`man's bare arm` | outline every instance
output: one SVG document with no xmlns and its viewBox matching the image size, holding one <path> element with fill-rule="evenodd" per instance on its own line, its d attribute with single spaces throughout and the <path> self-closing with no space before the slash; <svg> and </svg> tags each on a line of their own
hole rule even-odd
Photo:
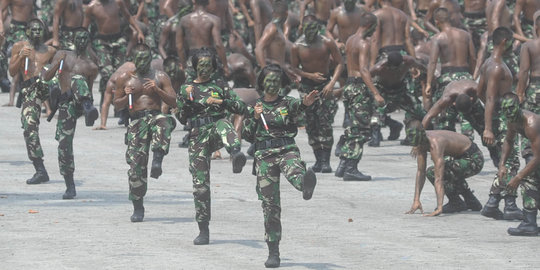
<svg viewBox="0 0 540 270">
<path fill-rule="evenodd" d="M 256 45 L 255 49 L 255 53 L 258 64 L 263 69 L 266 65 L 266 60 L 265 58 L 264 51 L 268 45 L 270 45 L 271 42 L 277 30 L 273 23 L 269 23 L 269 25 L 265 28 L 261 38 L 257 44 Z"/>
<path fill-rule="evenodd" d="M 518 82 L 516 92 L 519 98 L 521 104 L 525 101 L 525 91 L 529 77 L 530 65 L 530 58 L 528 46 L 529 44 L 527 43 L 522 46 L 520 53 L 520 64 L 518 76 Z"/>
<path fill-rule="evenodd" d="M 55 76 L 57 71 L 59 68 L 61 60 L 65 58 L 66 54 L 65 51 L 58 51 L 60 52 L 56 53 L 51 62 L 54 64 L 50 66 L 49 69 L 43 72 L 43 78 L 45 81 L 49 81 L 50 80 Z"/>
<path fill-rule="evenodd" d="M 381 27 L 378 23 L 372 36 L 371 39 L 371 53 L 370 51 L 371 58 L 369 63 L 371 67 L 372 66 L 376 63 L 377 55 L 378 57 L 378 52 L 381 46 Z"/>
<path fill-rule="evenodd" d="M 424 128 L 428 128 L 429 124 L 430 124 L 432 119 L 441 113 L 442 111 L 450 106 L 452 102 L 451 98 L 447 96 L 444 96 L 436 102 L 429 110 L 424 117 L 422 121 L 422 124 Z"/>
<path fill-rule="evenodd" d="M 53 24 L 53 41 L 52 45 L 56 47 L 60 45 L 59 41 L 59 37 L 60 19 L 67 5 L 67 1 L 65 0 L 58 0 L 55 5 L 54 9 Z"/>
<path fill-rule="evenodd" d="M 158 49 L 161 56 L 164 60 L 167 56 L 167 54 L 165 48 L 166 44 L 167 44 L 170 33 L 172 27 L 172 23 L 170 21 L 166 23 L 166 24 L 162 29 L 159 40 Z"/>
<path fill-rule="evenodd" d="M 3 15 L 3 11 L 11 4 L 11 0 L 1 0 L 0 5 L 0 33 L 3 37 L 5 35 L 4 20 L 5 19 Z"/>
<path fill-rule="evenodd" d="M 257 1 L 252 1 L 253 5 L 252 6 L 251 5 L 254 22 L 254 28 L 255 40 L 256 44 L 260 39 L 265 26 L 265 25 L 262 24 L 262 18 L 261 11 L 260 7 L 256 4 L 254 3 Z"/>
<path fill-rule="evenodd" d="M 248 0 L 240 0 L 238 1 L 242 13 L 245 17 L 249 27 L 253 27 L 255 24 L 253 18 L 251 18 L 251 17 L 248 10 L 247 5 Z M 252 7 L 251 6 L 252 12 L 254 12 L 254 8 Z"/>
<path fill-rule="evenodd" d="M 369 66 L 369 60 L 370 44 L 366 41 L 361 41 L 359 45 L 359 60 L 360 74 L 364 82 L 369 89 L 372 93 L 376 101 L 380 105 L 384 105 L 384 98 L 380 94 L 376 87 L 374 85 L 372 80 L 371 75 L 367 67 Z"/>
<path fill-rule="evenodd" d="M 299 29 L 302 29 L 303 23 L 303 19 L 305 15 L 305 11 L 307 7 L 307 5 L 314 1 L 315 0 L 303 0 L 300 5 L 300 12 L 299 16 L 300 24 Z"/>
<path fill-rule="evenodd" d="M 440 5 L 439 1 L 432 1 L 430 5 L 429 6 L 428 10 L 424 19 L 424 23 L 426 27 L 429 30 L 433 32 L 438 33 L 440 32 L 438 28 L 434 26 L 431 22 L 434 12 Z"/>
<path fill-rule="evenodd" d="M 485 123 L 485 127 L 483 139 L 489 145 L 494 144 L 494 137 L 492 127 L 492 123 L 493 115 L 495 108 L 495 104 L 498 97 L 497 84 L 501 76 L 501 70 L 499 67 L 495 67 L 491 72 L 489 79 L 487 82 L 486 96 L 485 111 L 485 115 L 484 119 Z"/>
<path fill-rule="evenodd" d="M 24 42 L 18 42 L 13 46 L 12 51 L 12 55 L 9 64 L 9 68 L 8 68 L 10 75 L 10 76 L 15 77 L 18 73 L 22 64 L 24 63 L 24 58 L 26 57 L 21 54 L 25 44 Z"/>
<path fill-rule="evenodd" d="M 124 108 L 128 105 L 128 97 L 125 92 L 124 88 L 127 81 L 130 77 L 131 76 L 130 72 L 126 72 L 119 77 L 116 82 L 114 97 L 113 103 L 115 107 L 115 110 L 119 111 L 120 110 Z"/>
<path fill-rule="evenodd" d="M 533 152 L 533 156 L 531 160 L 525 166 L 521 171 L 519 171 L 517 175 L 510 181 L 508 185 L 510 189 L 514 189 L 518 186 L 522 179 L 534 173 L 537 169 L 540 164 L 540 137 L 536 137 L 529 141 L 531 141 L 531 147 Z M 538 136 L 538 134 L 535 135 Z"/>
<path fill-rule="evenodd" d="M 475 47 L 473 42 L 472 35 L 469 34 L 468 50 L 469 54 L 469 63 L 470 73 L 473 74 L 474 74 L 475 69 L 476 65 L 476 60 L 477 62 L 476 56 Z"/>
<path fill-rule="evenodd" d="M 155 89 L 158 94 L 163 101 L 172 108 L 176 108 L 176 95 L 171 83 L 170 78 L 165 74 L 161 72 L 159 72 L 157 77 L 158 81 L 159 82 L 156 82 L 156 89 Z M 160 87 L 162 88 L 158 87 L 157 86 L 162 86 Z"/>
<path fill-rule="evenodd" d="M 425 183 L 426 173 L 426 168 L 427 152 L 423 150 L 416 148 L 417 151 L 420 151 L 416 154 L 417 164 L 417 169 L 415 185 L 415 193 L 414 197 L 413 204 L 407 214 L 413 214 L 416 210 L 420 210 L 423 215 L 423 211 L 420 200 L 421 194 Z"/>
<path fill-rule="evenodd" d="M 127 7 L 123 1 L 121 0 L 117 0 L 117 2 L 122 13 L 124 17 L 128 19 L 129 23 L 137 32 L 137 38 L 140 43 L 144 42 L 144 35 L 142 31 L 139 27 L 137 22 L 134 17 L 135 16 L 131 16 Z"/>
<path fill-rule="evenodd" d="M 343 64 L 343 60 L 334 40 L 330 39 L 329 38 L 326 42 L 326 43 L 330 51 L 330 53 L 335 64 L 337 64 L 335 68 L 334 73 L 331 80 L 323 90 L 323 96 L 327 96 L 332 91 L 335 84 L 340 77 L 341 74 L 344 66 Z"/>
<path fill-rule="evenodd" d="M 169 18 L 173 17 L 175 14 L 173 6 L 175 1 L 173 0 L 166 0 L 166 2 L 164 4 L 164 9 L 163 7 L 166 16 Z"/>
<path fill-rule="evenodd" d="M 526 0 L 517 0 L 515 4 L 513 16 L 513 20 L 514 26 L 516 30 L 516 33 L 522 36 L 525 36 L 522 29 L 521 24 L 520 15 L 522 11 L 525 4 Z"/>
<path fill-rule="evenodd" d="M 217 53 L 217 54 L 223 65 L 223 69 L 227 77 L 229 74 L 225 48 L 222 42 L 221 37 L 221 21 L 217 16 L 215 19 L 211 30 L 213 39 Z"/>
<path fill-rule="evenodd" d="M 487 32 L 482 35 L 480 39 L 481 41 L 480 47 L 477 54 L 476 62 L 476 66 L 473 75 L 473 79 L 476 80 L 480 74 L 480 70 L 482 65 L 483 64 L 487 47 L 488 37 Z"/>
<path fill-rule="evenodd" d="M 87 29 L 92 21 L 93 15 L 93 9 L 94 5 L 93 4 L 89 4 L 84 10 L 84 15 L 83 24 L 82 26 Z"/>
<path fill-rule="evenodd" d="M 407 51 L 408 52 L 410 56 L 415 57 L 415 51 L 413 43 L 411 37 L 410 33 L 411 21 L 408 17 L 407 19 L 406 26 L 405 25 L 404 31 L 405 43 Z"/>
<path fill-rule="evenodd" d="M 335 36 L 333 32 L 334 27 L 336 26 L 337 20 L 337 16 L 338 10 L 336 9 L 331 11 L 330 15 L 326 28 L 326 33 L 328 33 L 328 35 L 336 40 L 340 39 L 339 38 L 339 36 Z M 341 41 L 339 42 L 344 42 L 342 41 Z"/>
<path fill-rule="evenodd" d="M 431 86 L 433 82 L 434 75 L 439 55 L 440 48 L 436 38 L 435 37 L 432 41 L 431 51 L 429 61 L 427 72 L 427 79 L 426 83 L 427 85 L 425 91 L 425 95 L 430 98 L 431 98 L 432 95 Z"/>
<path fill-rule="evenodd" d="M 176 28 L 176 44 L 177 54 L 179 58 L 182 69 L 186 66 L 186 56 L 184 48 L 184 37 L 183 22 L 185 18 L 182 18 Z"/>
</svg>

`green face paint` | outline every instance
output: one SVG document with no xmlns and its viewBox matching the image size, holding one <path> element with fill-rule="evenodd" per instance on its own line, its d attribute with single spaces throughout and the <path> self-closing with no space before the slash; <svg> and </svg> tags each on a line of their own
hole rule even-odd
<svg viewBox="0 0 540 270">
<path fill-rule="evenodd" d="M 504 50 L 507 51 L 511 49 L 513 44 L 513 38 L 512 38 L 508 40 L 507 40 L 505 44 Z"/>
<path fill-rule="evenodd" d="M 85 31 L 77 31 L 74 36 L 74 43 L 77 50 L 78 51 L 83 51 L 87 48 L 89 41 L 89 33 Z"/>
<path fill-rule="evenodd" d="M 29 39 L 34 42 L 38 42 L 39 41 L 43 38 L 44 34 L 44 30 L 43 25 L 36 21 L 33 21 L 28 27 L 26 31 L 26 33 Z"/>
<path fill-rule="evenodd" d="M 371 37 L 375 31 L 376 29 L 377 23 L 375 23 L 371 25 L 370 28 L 369 28 L 364 32 L 364 36 L 363 36 L 364 38 L 369 37 Z"/>
<path fill-rule="evenodd" d="M 172 79 L 173 79 L 177 78 L 180 70 L 177 64 L 173 62 L 172 62 L 165 66 L 164 65 L 164 70 L 167 75 Z"/>
<path fill-rule="evenodd" d="M 150 68 L 151 60 L 152 60 L 150 51 L 145 50 L 143 51 L 137 51 L 135 54 L 133 63 L 134 62 L 136 69 L 137 72 L 141 74 L 146 73 Z"/>
<path fill-rule="evenodd" d="M 345 0 L 344 3 L 345 10 L 349 12 L 353 10 L 354 10 L 356 4 L 356 0 Z"/>
<path fill-rule="evenodd" d="M 406 135 L 410 142 L 412 146 L 417 146 L 423 144 L 427 142 L 427 138 L 426 131 L 422 128 L 408 128 L 406 131 Z"/>
<path fill-rule="evenodd" d="M 316 22 L 312 21 L 304 24 L 304 32 L 305 38 L 307 43 L 312 43 L 315 41 L 318 34 L 319 28 L 319 24 Z"/>
<path fill-rule="evenodd" d="M 501 106 L 502 114 L 506 117 L 508 121 L 514 122 L 518 122 L 521 112 L 519 103 L 516 99 L 512 98 L 506 98 L 501 102 Z"/>
<path fill-rule="evenodd" d="M 200 79 L 205 81 L 209 79 L 211 79 L 210 78 L 214 71 L 214 70 L 211 57 L 203 57 L 198 60 L 197 65 L 197 75 Z"/>
<path fill-rule="evenodd" d="M 281 77 L 279 74 L 274 72 L 269 72 L 265 77 L 263 81 L 264 92 L 268 94 L 273 96 L 278 94 L 280 89 Z"/>
</svg>

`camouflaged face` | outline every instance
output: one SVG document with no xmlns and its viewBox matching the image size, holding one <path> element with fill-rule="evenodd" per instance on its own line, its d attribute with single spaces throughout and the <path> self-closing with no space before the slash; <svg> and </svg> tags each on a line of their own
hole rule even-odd
<svg viewBox="0 0 540 270">
<path fill-rule="evenodd" d="M 73 40 L 76 48 L 79 51 L 85 50 L 87 47 L 90 40 L 89 37 L 89 33 L 86 31 L 78 31 L 76 32 L 75 32 Z"/>
<path fill-rule="evenodd" d="M 152 59 L 151 54 L 149 50 L 140 50 L 142 51 L 138 51 L 135 53 L 133 62 L 134 62 L 137 72 L 142 73 L 143 73 L 147 72 L 150 68 L 151 61 Z"/>
<path fill-rule="evenodd" d="M 32 21 L 28 26 L 26 30 L 26 34 L 30 40 L 34 41 L 35 42 L 40 40 L 44 37 L 45 31 L 43 25 L 37 21 Z"/>
<path fill-rule="evenodd" d="M 313 21 L 312 21 L 304 24 L 304 32 L 305 38 L 307 43 L 313 43 L 315 40 L 317 36 L 319 29 L 319 25 L 317 22 Z"/>
<path fill-rule="evenodd" d="M 209 57 L 203 57 L 198 60 L 196 69 L 197 71 L 197 75 L 200 79 L 205 80 L 209 80 L 214 70 L 213 69 L 212 59 Z"/>
<path fill-rule="evenodd" d="M 277 95 L 280 89 L 280 86 L 281 78 L 280 74 L 273 72 L 269 72 L 265 77 L 263 82 L 264 92 L 270 95 Z"/>
<path fill-rule="evenodd" d="M 415 127 L 411 128 L 408 128 L 406 131 L 407 137 L 410 141 L 412 146 L 417 146 L 423 144 L 427 142 L 427 138 L 426 131 L 422 128 Z"/>
</svg>

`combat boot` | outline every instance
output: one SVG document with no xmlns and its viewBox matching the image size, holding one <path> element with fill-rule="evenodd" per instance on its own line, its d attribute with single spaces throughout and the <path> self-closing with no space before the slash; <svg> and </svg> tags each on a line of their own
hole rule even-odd
<svg viewBox="0 0 540 270">
<path fill-rule="evenodd" d="M 44 166 L 43 160 L 40 158 L 33 160 L 33 165 L 36 171 L 32 178 L 27 180 L 26 183 L 31 185 L 34 184 L 38 184 L 42 183 L 47 182 L 49 181 L 49 177 L 47 172 Z"/>
<path fill-rule="evenodd" d="M 371 176 L 367 175 L 365 175 L 358 170 L 357 167 L 359 160 L 347 159 L 345 165 L 344 173 L 343 178 L 344 181 L 367 181 L 371 180 Z"/>
<path fill-rule="evenodd" d="M 277 241 L 273 241 L 275 242 L 267 242 L 269 253 L 268 257 L 265 263 L 265 267 L 268 268 L 278 268 L 280 265 L 279 242 Z"/>
<path fill-rule="evenodd" d="M 331 173 L 332 171 L 332 169 L 330 165 L 330 157 L 331 149 L 321 149 L 322 153 L 321 154 L 321 172 L 324 173 Z"/>
<path fill-rule="evenodd" d="M 507 232 L 511 235 L 516 236 L 537 236 L 539 231 L 536 220 L 537 218 L 537 214 L 538 210 L 537 209 L 531 210 L 527 209 L 523 209 L 523 221 L 519 224 L 517 228 L 508 228 Z"/>
<path fill-rule="evenodd" d="M 64 175 L 65 184 L 66 186 L 66 190 L 62 197 L 62 199 L 73 199 L 76 195 L 75 183 L 74 182 L 73 175 L 74 174 L 70 173 L 66 175 Z"/>
<path fill-rule="evenodd" d="M 503 213 L 499 210 L 499 203 L 501 199 L 501 198 L 500 194 L 490 194 L 488 201 L 484 206 L 482 210 L 481 211 L 481 215 L 499 220 L 504 218 L 503 217 Z"/>
<path fill-rule="evenodd" d="M 11 88 L 11 83 L 8 78 L 4 78 L 0 80 L 0 87 L 1 91 L 5 93 L 9 93 Z"/>
<path fill-rule="evenodd" d="M 345 141 L 345 136 L 343 135 L 341 135 L 336 146 L 334 154 L 336 157 L 340 157 L 341 155 L 341 147 L 344 145 Z"/>
<path fill-rule="evenodd" d="M 467 206 L 465 202 L 460 198 L 459 194 L 455 193 L 449 193 L 451 194 L 446 194 L 449 200 L 447 204 L 443 205 L 443 213 L 454 213 L 458 212 L 465 211 L 467 210 Z"/>
<path fill-rule="evenodd" d="M 209 244 L 209 222 L 207 221 L 203 222 L 198 222 L 198 226 L 200 231 L 199 235 L 193 240 L 194 245 L 205 245 Z"/>
<path fill-rule="evenodd" d="M 303 186 L 303 199 L 306 200 L 310 200 L 313 194 L 317 181 L 316 176 L 314 172 L 311 168 L 309 168 L 304 175 L 302 180 Z"/>
<path fill-rule="evenodd" d="M 401 130 L 402 130 L 403 126 L 403 124 L 402 124 L 397 121 L 390 118 L 390 116 L 387 116 L 385 120 L 385 124 L 390 128 L 390 133 L 388 137 L 386 138 L 389 140 L 396 140 L 399 138 Z"/>
<path fill-rule="evenodd" d="M 468 188 L 461 192 L 462 197 L 463 196 L 467 209 L 469 209 L 473 211 L 480 211 L 482 208 L 482 206 L 478 199 L 474 196 L 473 191 L 472 191 Z"/>
<path fill-rule="evenodd" d="M 516 196 L 507 195 L 504 197 L 505 203 L 503 217 L 503 219 L 508 220 L 512 220 L 516 219 L 521 220 L 523 219 L 523 214 L 521 210 L 517 207 L 516 202 Z"/>
<path fill-rule="evenodd" d="M 132 215 L 130 219 L 131 219 L 131 222 L 142 222 L 144 218 L 144 215 L 145 209 L 143 205 L 143 198 L 142 198 L 138 200 L 132 200 L 133 206 L 134 206 L 134 210 Z"/>
<path fill-rule="evenodd" d="M 165 154 L 163 150 L 157 150 L 153 152 L 153 158 L 152 163 L 150 176 L 153 178 L 158 179 L 159 177 L 162 173 L 162 162 L 165 155 Z"/>
<path fill-rule="evenodd" d="M 368 143 L 368 146 L 373 147 L 379 147 L 382 135 L 380 132 L 381 127 L 379 126 L 381 125 L 372 125 L 371 128 L 371 139 Z"/>
<path fill-rule="evenodd" d="M 346 160 L 346 159 L 341 158 L 338 166 L 335 172 L 335 176 L 341 178 L 343 177 L 345 168 Z"/>
<path fill-rule="evenodd" d="M 247 154 L 252 157 L 254 157 L 255 151 L 256 151 L 255 146 L 255 144 L 251 144 L 247 151 Z"/>
<path fill-rule="evenodd" d="M 320 149 L 313 150 L 314 154 L 315 158 L 316 158 L 316 162 L 315 163 L 311 168 L 314 172 L 321 172 L 322 167 L 322 163 L 321 161 L 323 153 L 321 152 L 324 150 Z"/>
<path fill-rule="evenodd" d="M 98 113 L 97 109 L 93 106 L 92 101 L 88 99 L 84 99 L 86 100 L 83 100 L 82 105 L 85 117 L 85 122 L 86 126 L 93 126 L 95 121 L 98 117 Z"/>
<path fill-rule="evenodd" d="M 233 173 L 238 174 L 236 173 L 241 173 L 242 170 L 246 163 L 246 159 L 245 155 L 241 152 L 239 147 L 237 148 L 233 148 L 230 153 L 231 154 L 233 169 Z"/>
</svg>

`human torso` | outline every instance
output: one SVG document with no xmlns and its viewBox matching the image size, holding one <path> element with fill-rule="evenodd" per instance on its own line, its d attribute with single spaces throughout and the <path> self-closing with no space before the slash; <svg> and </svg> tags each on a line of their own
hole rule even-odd
<svg viewBox="0 0 540 270">
<path fill-rule="evenodd" d="M 63 12 L 61 16 L 62 18 L 62 25 L 72 28 L 82 26 L 83 20 L 84 19 L 82 1 L 80 0 L 68 0 L 67 5 Z"/>
<path fill-rule="evenodd" d="M 285 64 L 285 55 L 286 47 L 285 49 L 286 40 L 284 35 L 282 29 L 271 22 L 265 28 L 271 27 L 275 27 L 276 29 L 272 39 L 267 47 L 265 51 L 265 58 L 270 61 L 281 65 Z"/>
<path fill-rule="evenodd" d="M 485 12 L 486 4 L 486 0 L 464 0 L 464 12 L 471 13 L 476 13 L 476 14 Z"/>
<path fill-rule="evenodd" d="M 104 35 L 118 34 L 121 30 L 121 23 L 120 8 L 116 2 L 117 1 L 110 0 L 106 3 L 102 3 L 98 1 L 93 2 L 92 10 L 92 14 L 98 27 L 98 33 Z"/>
<path fill-rule="evenodd" d="M 526 43 L 522 49 L 526 49 L 527 50 L 529 54 L 530 72 L 530 76 L 533 77 L 540 77 L 540 39 L 536 39 Z"/>
<path fill-rule="evenodd" d="M 468 58 L 469 60 L 469 43 L 471 38 L 469 34 L 465 31 L 453 27 L 449 29 L 440 33 L 436 37 L 437 42 L 440 51 L 439 55 L 442 67 L 468 67 L 469 65 Z"/>
<path fill-rule="evenodd" d="M 301 65 L 303 70 L 307 72 L 319 72 L 324 74 L 328 74 L 329 70 L 329 61 L 330 53 L 325 41 L 327 41 L 327 37 L 319 36 L 317 41 L 313 44 L 309 44 L 297 42 L 299 56 Z"/>
<path fill-rule="evenodd" d="M 374 13 L 378 17 L 381 31 L 380 40 L 381 38 L 381 47 L 391 46 L 398 45 L 405 45 L 405 30 L 406 24 L 408 19 L 406 14 L 399 10 L 392 7 L 385 7 L 378 11 Z"/>
<path fill-rule="evenodd" d="M 229 4 L 227 0 L 209 0 L 209 3 L 206 8 L 208 12 L 220 18 L 221 20 L 221 28 L 222 30 L 227 28 L 227 18 L 229 10 Z"/>
<path fill-rule="evenodd" d="M 12 19 L 21 22 L 26 22 L 33 17 L 33 0 L 12 0 L 11 3 L 11 13 Z"/>
<path fill-rule="evenodd" d="M 348 12 L 341 6 L 338 11 L 337 19 L 337 23 L 339 34 L 339 38 L 341 42 L 346 42 L 348 38 L 356 32 L 359 26 L 360 19 L 362 14 L 360 8 L 356 7 L 354 11 Z"/>
<path fill-rule="evenodd" d="M 185 40 L 189 49 L 197 49 L 205 47 L 212 48 L 214 47 L 214 43 L 212 35 L 212 31 L 215 26 L 215 22 L 217 18 L 213 15 L 206 12 L 200 11 L 196 11 L 187 15 L 181 19 L 181 26 L 184 32 Z"/>
<path fill-rule="evenodd" d="M 151 71 L 151 74 L 144 77 L 136 74 L 138 73 L 133 73 L 130 77 L 125 83 L 124 87 L 131 87 L 133 90 L 133 101 L 134 111 L 145 110 L 160 110 L 161 108 L 162 101 L 158 94 L 151 90 L 146 90 L 143 86 L 146 81 L 143 79 L 150 78 L 156 80 L 156 73 L 157 71 Z M 157 84 L 159 88 L 158 82 L 156 81 L 156 86 Z"/>
</svg>

